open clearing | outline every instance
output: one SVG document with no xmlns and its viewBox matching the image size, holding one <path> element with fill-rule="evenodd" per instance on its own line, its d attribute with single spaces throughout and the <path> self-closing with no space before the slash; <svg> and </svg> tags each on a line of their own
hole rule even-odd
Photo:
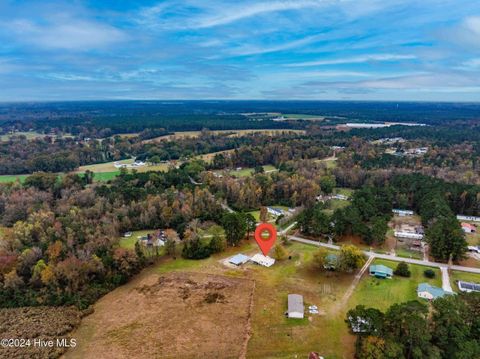
<svg viewBox="0 0 480 359">
<path fill-rule="evenodd" d="M 208 131 L 211 133 L 216 134 L 220 134 L 231 133 L 230 137 L 237 137 L 255 133 L 260 133 L 273 136 L 291 133 L 305 134 L 305 130 L 286 129 L 245 129 L 243 130 L 220 130 Z M 151 142 L 167 140 L 172 140 L 185 138 L 190 137 L 199 137 L 202 131 L 184 131 L 180 132 L 174 132 L 174 134 L 157 137 L 152 139 L 146 140 L 143 142 Z"/>
<path fill-rule="evenodd" d="M 162 275 L 155 274 L 144 276 L 139 280 L 135 280 L 103 297 L 95 306 L 95 312 L 84 320 L 79 330 L 75 334 L 79 339 L 78 347 L 68 352 L 65 358 L 236 358 L 240 357 L 248 336 L 248 321 L 250 313 L 250 305 L 254 284 L 252 280 L 200 273 L 179 272 Z"/>
</svg>

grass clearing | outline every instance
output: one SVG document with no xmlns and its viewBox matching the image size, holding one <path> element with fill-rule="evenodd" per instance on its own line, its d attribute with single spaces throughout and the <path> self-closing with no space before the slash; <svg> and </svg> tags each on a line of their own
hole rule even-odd
<svg viewBox="0 0 480 359">
<path fill-rule="evenodd" d="M 21 182 L 19 183 L 23 183 L 28 176 L 31 176 L 29 175 L 0 175 L 0 183 L 8 183 L 15 182 L 18 180 Z"/>
<path fill-rule="evenodd" d="M 233 170 L 229 172 L 230 175 L 238 178 L 252 176 L 255 172 L 254 168 L 243 168 L 239 170 Z M 263 168 L 265 173 L 269 173 L 277 171 L 277 169 L 272 165 L 264 165 Z"/>
</svg>

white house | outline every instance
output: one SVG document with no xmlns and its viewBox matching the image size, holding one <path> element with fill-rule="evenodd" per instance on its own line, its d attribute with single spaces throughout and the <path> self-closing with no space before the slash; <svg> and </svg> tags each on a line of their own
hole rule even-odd
<svg viewBox="0 0 480 359">
<path fill-rule="evenodd" d="M 267 207 L 267 212 L 272 215 L 277 217 L 281 215 L 285 214 L 285 213 L 282 209 L 270 207 Z"/>
<path fill-rule="evenodd" d="M 400 238 L 415 239 L 422 240 L 424 236 L 423 235 L 423 234 L 411 232 L 399 231 L 395 231 L 394 234 L 394 236 Z"/>
<path fill-rule="evenodd" d="M 480 217 L 472 216 L 460 215 L 458 215 L 456 216 L 459 221 L 467 221 L 480 222 Z"/>
<path fill-rule="evenodd" d="M 270 267 L 275 263 L 275 259 L 272 258 L 268 256 L 265 256 L 259 253 L 258 253 L 253 256 L 250 260 L 255 263 L 266 267 Z"/>
<path fill-rule="evenodd" d="M 302 296 L 298 294 L 289 294 L 288 297 L 288 309 L 286 314 L 288 318 L 294 318 L 303 319 L 304 317 L 304 309 L 303 296 Z"/>
<path fill-rule="evenodd" d="M 400 217 L 410 216 L 414 215 L 414 212 L 410 210 L 394 209 L 393 208 L 392 212 L 397 215 L 402 216 Z"/>
</svg>

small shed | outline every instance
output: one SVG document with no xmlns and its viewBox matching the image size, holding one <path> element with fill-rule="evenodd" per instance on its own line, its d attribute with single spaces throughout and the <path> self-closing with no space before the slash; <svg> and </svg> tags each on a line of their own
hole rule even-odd
<svg viewBox="0 0 480 359">
<path fill-rule="evenodd" d="M 449 293 L 446 292 L 441 288 L 434 286 L 433 286 L 428 283 L 420 283 L 417 288 L 417 293 L 418 297 L 429 300 L 434 300 L 444 296 Z"/>
<path fill-rule="evenodd" d="M 288 318 L 294 318 L 303 319 L 304 317 L 304 309 L 303 296 L 302 296 L 298 294 L 289 294 L 288 297 L 288 310 L 286 314 Z"/>
<path fill-rule="evenodd" d="M 369 268 L 369 274 L 378 278 L 392 278 L 393 274 L 393 270 L 390 268 L 386 266 L 380 264 L 378 265 L 371 265 Z"/>
<path fill-rule="evenodd" d="M 243 254 L 236 254 L 228 259 L 228 262 L 237 266 L 239 266 L 249 261 L 250 259 L 251 258 Z"/>
</svg>

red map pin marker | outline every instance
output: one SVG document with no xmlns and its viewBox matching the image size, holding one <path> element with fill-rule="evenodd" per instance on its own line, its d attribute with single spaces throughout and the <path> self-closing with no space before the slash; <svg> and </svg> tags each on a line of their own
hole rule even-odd
<svg viewBox="0 0 480 359">
<path fill-rule="evenodd" d="M 256 227 L 255 234 L 255 239 L 261 250 L 264 256 L 266 256 L 274 244 L 277 238 L 277 233 L 276 229 L 272 224 L 266 223 L 261 223 Z M 268 238 L 262 237 L 262 233 L 266 230 L 269 234 Z"/>
</svg>

